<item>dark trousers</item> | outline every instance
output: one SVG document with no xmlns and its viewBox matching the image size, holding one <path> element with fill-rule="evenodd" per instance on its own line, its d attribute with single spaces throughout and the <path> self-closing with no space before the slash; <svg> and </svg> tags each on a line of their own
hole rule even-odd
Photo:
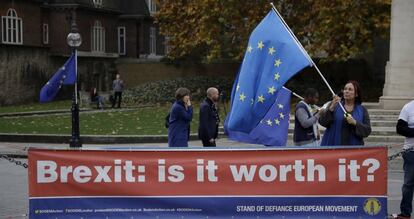
<svg viewBox="0 0 414 219">
<path fill-rule="evenodd" d="M 402 187 L 402 198 L 400 206 L 401 214 L 408 216 L 410 216 L 412 211 L 412 204 L 414 188 L 414 152 L 407 152 L 403 154 L 404 164 L 403 163 L 404 174 L 404 183 Z"/>
<path fill-rule="evenodd" d="M 112 108 L 114 108 L 117 101 L 118 99 L 118 106 L 116 107 L 120 108 L 122 99 L 122 92 L 115 92 L 114 95 L 114 99 L 112 103 Z"/>
<path fill-rule="evenodd" d="M 214 143 L 212 143 L 208 140 L 202 140 L 203 146 L 206 147 L 216 147 L 216 143 L 214 140 Z"/>
</svg>

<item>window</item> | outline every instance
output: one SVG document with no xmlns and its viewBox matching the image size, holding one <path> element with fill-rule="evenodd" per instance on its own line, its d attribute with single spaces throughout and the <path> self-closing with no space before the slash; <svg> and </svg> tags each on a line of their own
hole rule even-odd
<svg viewBox="0 0 414 219">
<path fill-rule="evenodd" d="M 151 27 L 150 30 L 150 54 L 154 54 L 155 56 L 156 52 L 156 29 L 155 27 Z"/>
<path fill-rule="evenodd" d="M 43 25 L 43 42 L 44 44 L 48 44 L 49 42 L 49 30 L 48 25 L 49 24 L 45 23 Z"/>
<path fill-rule="evenodd" d="M 121 55 L 125 55 L 126 53 L 126 36 L 125 27 L 118 27 L 118 53 Z"/>
<path fill-rule="evenodd" d="M 13 9 L 9 9 L 7 13 L 7 16 L 3 16 L 1 17 L 2 23 L 2 42 L 8 44 L 23 44 L 23 26 L 22 19 L 18 17 L 16 11 Z"/>
<path fill-rule="evenodd" d="M 96 8 L 102 8 L 103 6 L 103 0 L 93 0 L 93 3 Z"/>
<path fill-rule="evenodd" d="M 165 51 L 165 55 L 169 55 L 167 54 L 169 53 L 171 49 L 170 44 L 170 37 L 166 36 L 165 37 L 164 45 Z"/>
<path fill-rule="evenodd" d="M 91 45 L 92 46 L 91 51 L 94 52 L 105 52 L 105 30 L 102 25 L 100 21 L 95 21 L 94 26 L 93 25 L 91 32 L 92 30 L 91 37 L 92 37 L 91 42 L 92 42 Z"/>
<path fill-rule="evenodd" d="M 157 10 L 156 4 L 155 0 L 146 0 L 147 5 L 150 13 L 151 14 L 155 13 Z"/>
</svg>

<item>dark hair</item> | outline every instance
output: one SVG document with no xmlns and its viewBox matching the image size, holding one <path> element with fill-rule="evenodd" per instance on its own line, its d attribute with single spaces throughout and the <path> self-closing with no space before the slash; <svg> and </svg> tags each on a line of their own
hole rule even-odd
<svg viewBox="0 0 414 219">
<path fill-rule="evenodd" d="M 319 96 L 319 94 L 317 90 L 313 88 L 307 88 L 305 92 L 305 96 L 306 98 L 309 97 L 314 97 Z"/>
<path fill-rule="evenodd" d="M 355 92 L 356 96 L 355 99 L 355 103 L 361 104 L 362 102 L 362 94 L 360 86 L 358 82 L 354 80 L 349 80 L 345 85 L 349 83 L 351 83 L 354 87 Z"/>
<path fill-rule="evenodd" d="M 182 87 L 181 87 L 177 89 L 175 93 L 175 96 L 176 100 L 180 100 L 185 96 L 190 95 L 190 93 L 189 89 Z"/>
</svg>

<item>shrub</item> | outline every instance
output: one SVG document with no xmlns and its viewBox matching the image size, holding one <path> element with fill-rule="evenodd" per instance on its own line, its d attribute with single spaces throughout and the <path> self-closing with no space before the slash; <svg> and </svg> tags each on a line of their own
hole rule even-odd
<svg viewBox="0 0 414 219">
<path fill-rule="evenodd" d="M 215 78 L 203 76 L 196 76 L 192 77 L 184 78 L 179 78 L 171 80 L 165 80 L 152 82 L 137 86 L 133 88 L 125 90 L 123 96 L 123 100 L 124 104 L 129 105 L 136 105 L 159 104 L 172 103 L 175 99 L 175 91 L 180 87 L 184 87 L 188 88 L 191 92 L 191 97 L 193 101 L 200 101 L 204 99 L 206 95 L 206 90 L 210 87 L 217 87 L 220 91 L 224 91 L 227 100 L 229 100 L 229 97 L 233 83 L 233 80 L 229 78 Z"/>
</svg>

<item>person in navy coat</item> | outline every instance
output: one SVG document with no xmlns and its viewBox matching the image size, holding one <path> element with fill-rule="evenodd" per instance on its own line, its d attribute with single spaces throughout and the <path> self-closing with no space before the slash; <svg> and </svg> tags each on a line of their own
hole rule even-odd
<svg viewBox="0 0 414 219">
<path fill-rule="evenodd" d="M 202 102 L 200 106 L 199 121 L 198 138 L 202 141 L 204 147 L 216 147 L 216 141 L 218 134 L 218 127 L 220 120 L 217 107 L 215 103 L 219 100 L 219 92 L 217 88 L 212 87 L 207 89 L 207 95 L 206 99 Z"/>
<path fill-rule="evenodd" d="M 192 119 L 193 109 L 191 105 L 190 96 L 190 91 L 186 88 L 178 88 L 175 94 L 176 100 L 172 106 L 170 113 L 169 123 L 168 130 L 168 143 L 169 147 L 188 147 L 188 143 L 190 130 L 190 123 Z"/>
</svg>

